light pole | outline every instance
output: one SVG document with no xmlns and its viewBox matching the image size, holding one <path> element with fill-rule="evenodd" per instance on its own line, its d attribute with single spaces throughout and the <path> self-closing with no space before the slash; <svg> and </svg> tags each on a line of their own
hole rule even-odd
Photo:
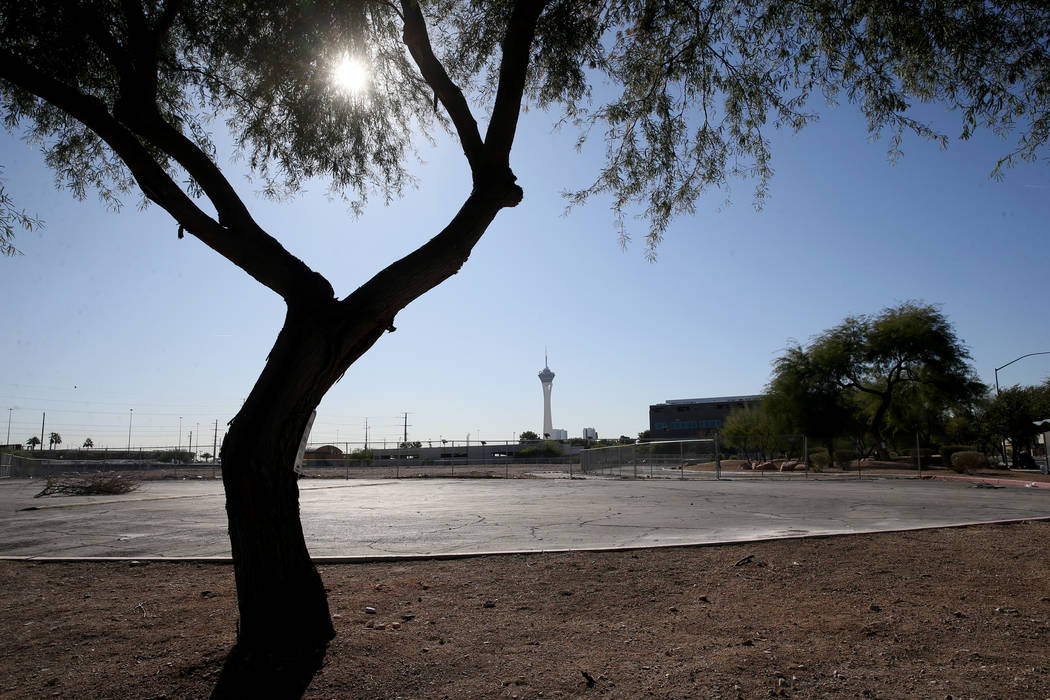
<svg viewBox="0 0 1050 700">
<path fill-rule="evenodd" d="M 1033 356 L 1044 355 L 1050 355 L 1050 351 L 1043 351 L 1041 352 L 1027 353 L 1008 362 L 1001 366 L 994 369 L 994 375 L 996 394 L 998 398 L 1000 391 L 998 379 L 998 371 L 1022 359 Z M 1001 441 L 1001 452 L 1005 464 L 1006 459 L 1005 440 L 1005 435 Z M 1016 464 L 1016 453 L 1014 457 Z M 1047 459 L 1050 460 L 1050 455 Z"/>
<path fill-rule="evenodd" d="M 7 428 L 7 436 L 4 444 L 10 444 L 10 435 L 11 419 L 13 408 L 9 408 L 9 418 Z"/>
<path fill-rule="evenodd" d="M 181 440 L 182 422 L 182 418 L 180 415 L 179 420 L 179 427 L 177 445 L 177 452 L 181 451 Z"/>
<path fill-rule="evenodd" d="M 1050 351 L 1039 352 L 1029 353 L 1016 358 L 1005 364 L 994 369 L 995 383 L 997 397 L 1000 393 L 998 378 L 998 371 L 1020 360 L 1031 356 L 1044 355 L 1050 354 Z"/>
<path fill-rule="evenodd" d="M 129 409 L 129 424 L 128 437 L 127 450 L 129 454 L 131 450 L 131 437 L 132 427 L 133 409 Z"/>
</svg>

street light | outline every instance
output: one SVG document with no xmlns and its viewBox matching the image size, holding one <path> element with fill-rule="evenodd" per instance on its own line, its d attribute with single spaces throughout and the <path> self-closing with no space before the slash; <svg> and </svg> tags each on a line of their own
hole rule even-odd
<svg viewBox="0 0 1050 700">
<path fill-rule="evenodd" d="M 1031 356 L 1044 355 L 1050 354 L 1050 351 L 1039 352 L 1029 353 L 1016 358 L 1005 364 L 994 369 L 995 383 L 997 397 L 1000 393 L 998 379 L 998 371 L 1020 360 Z"/>
<path fill-rule="evenodd" d="M 995 386 L 997 398 L 1000 394 L 1000 391 L 998 379 L 998 371 L 1022 359 L 1033 356 L 1044 355 L 1050 355 L 1050 351 L 1044 351 L 1040 352 L 1028 353 L 1014 359 L 1001 366 L 994 369 Z M 1000 444 L 1002 458 L 1005 464 L 1006 456 L 1005 439 L 1002 439 Z"/>
<path fill-rule="evenodd" d="M 133 409 L 129 409 L 129 426 L 128 437 L 127 450 L 130 454 L 131 448 L 131 435 L 132 427 Z"/>
<path fill-rule="evenodd" d="M 9 408 L 9 418 L 7 428 L 7 437 L 5 441 L 5 445 L 10 445 L 10 435 L 11 419 L 13 408 Z"/>
</svg>

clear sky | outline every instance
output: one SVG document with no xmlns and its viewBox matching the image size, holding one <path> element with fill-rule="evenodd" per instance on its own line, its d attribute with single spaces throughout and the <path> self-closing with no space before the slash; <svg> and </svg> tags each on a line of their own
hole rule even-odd
<svg viewBox="0 0 1050 700">
<path fill-rule="evenodd" d="M 1025 353 L 1050 351 L 1046 308 L 1050 286 L 1050 173 L 1045 162 L 1013 168 L 1000 183 L 988 178 L 996 159 L 1012 145 L 986 133 L 942 151 L 934 144 L 910 137 L 896 166 L 887 163 L 885 142 L 871 142 L 855 109 L 845 104 L 799 134 L 772 133 L 775 177 L 764 209 L 752 208 L 753 182 L 734 181 L 729 206 L 717 192 L 699 204 L 696 215 L 674 223 L 652 264 L 644 257 L 644 222 L 636 223 L 637 241 L 621 251 L 608 209 L 600 200 L 563 216 L 562 189 L 586 185 L 600 164 L 596 154 L 574 152 L 575 132 L 551 132 L 554 116 L 535 109 L 524 115 L 511 162 L 526 193 L 521 206 L 501 212 L 460 273 L 404 310 L 396 319 L 397 332 L 385 335 L 333 388 L 320 406 L 310 442 L 361 441 L 367 418 L 372 441 L 398 441 L 407 411 L 409 439 L 501 440 L 542 427 L 542 394 L 537 376 L 547 350 L 554 379 L 553 422 L 574 436 L 593 426 L 601 437 L 631 436 L 648 427 L 648 405 L 669 399 L 761 393 L 772 363 L 791 338 L 804 342 L 849 314 L 871 313 L 909 299 L 939 304 L 971 351 L 978 376 L 991 385 L 994 369 Z M 12 443 L 38 433 L 46 410 L 46 432 L 60 431 L 66 445 L 126 446 L 130 423 L 133 445 L 186 445 L 192 429 L 210 450 L 216 420 L 219 435 L 252 387 L 283 318 L 282 301 L 192 237 L 178 240 L 176 224 L 156 206 L 140 211 L 131 197 L 120 214 L 58 190 L 38 151 L 5 133 L 0 141 L 6 188 L 20 206 L 46 220 L 46 228 L 17 236 L 23 256 L 0 259 L 3 330 L 0 334 L 0 408 L 10 409 Z M 290 202 L 261 200 L 226 152 L 221 160 L 265 229 L 330 280 L 341 296 L 434 234 L 448 221 L 469 191 L 469 175 L 460 151 L 446 139 L 433 148 L 422 145 L 418 188 L 388 207 L 376 202 L 356 221 L 341 202 L 327 200 L 323 183 Z M 1038 383 L 1050 375 L 1049 355 L 1027 358 L 999 372 L 1001 385 Z M 931 112 L 950 136 L 958 132 L 956 120 Z"/>
</svg>

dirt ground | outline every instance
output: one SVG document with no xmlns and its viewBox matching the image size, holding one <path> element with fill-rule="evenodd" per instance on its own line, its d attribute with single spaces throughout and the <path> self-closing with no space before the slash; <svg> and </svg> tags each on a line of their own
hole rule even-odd
<svg viewBox="0 0 1050 700">
<path fill-rule="evenodd" d="M 540 554 L 448 560 L 321 565 L 338 634 L 306 694 L 312 698 L 526 698 L 577 697 L 744 698 L 767 697 L 1050 698 L 1050 521 L 720 546 L 603 553 Z M 57 563 L 0 561 L 0 696 L 7 698 L 206 698 L 234 641 L 236 609 L 230 565 L 183 563 Z"/>
</svg>

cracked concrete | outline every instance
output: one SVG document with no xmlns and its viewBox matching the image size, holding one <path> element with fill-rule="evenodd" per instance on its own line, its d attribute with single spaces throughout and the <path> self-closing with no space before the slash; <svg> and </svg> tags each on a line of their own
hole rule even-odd
<svg viewBox="0 0 1050 700">
<path fill-rule="evenodd" d="M 943 526 L 977 522 L 1050 517 L 1050 489 L 980 489 L 968 483 L 871 479 L 843 481 L 767 480 L 686 481 L 405 479 L 338 482 L 302 481 L 300 502 L 307 541 L 314 557 L 405 556 L 494 552 L 677 545 Z M 138 491 L 119 497 L 32 498 L 41 486 L 38 480 L 0 480 L 0 555 L 38 557 L 224 557 L 229 555 L 222 486 L 216 481 L 144 482 Z"/>
</svg>

